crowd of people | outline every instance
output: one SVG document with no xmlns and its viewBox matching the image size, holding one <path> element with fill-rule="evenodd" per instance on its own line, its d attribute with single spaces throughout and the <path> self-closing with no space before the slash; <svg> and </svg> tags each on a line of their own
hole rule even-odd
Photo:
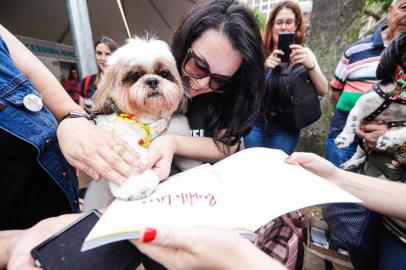
<svg viewBox="0 0 406 270">
<path fill-rule="evenodd" d="M 347 46 L 338 64 L 331 82 L 331 100 L 336 109 L 330 125 L 326 146 L 325 159 L 310 153 L 293 153 L 300 137 L 300 129 L 292 129 L 286 121 L 282 123 L 275 108 L 284 109 L 277 101 L 281 91 L 280 73 L 283 66 L 302 66 L 317 96 L 325 96 L 328 91 L 328 84 L 315 55 L 304 43 L 304 19 L 298 3 L 291 1 L 281 1 L 274 5 L 262 36 L 252 13 L 247 7 L 233 0 L 206 0 L 194 5 L 182 18 L 172 38 L 171 48 L 188 97 L 186 113 L 192 132 L 192 137 L 167 134 L 158 137 L 148 146 L 148 161 L 142 164 L 139 155 L 123 141 L 94 124 L 88 113 L 93 105 L 91 99 L 103 75 L 107 57 L 118 47 L 114 41 L 104 35 L 95 45 L 98 74 L 88 75 L 79 83 L 77 70 L 71 68 L 69 78 L 62 83 L 65 89 L 36 57 L 4 27 L 0 27 L 0 134 L 3 195 L 0 200 L 2 219 L 0 223 L 0 268 L 15 269 L 36 269 L 30 254 L 32 248 L 80 216 L 76 168 L 97 180 L 102 176 L 118 184 L 147 168 L 153 170 L 161 181 L 169 176 L 174 155 L 213 163 L 246 147 L 266 147 L 280 149 L 291 155 L 285 161 L 291 164 L 296 164 L 362 199 L 362 206 L 383 216 L 373 249 L 367 252 L 349 245 L 350 257 L 355 269 L 406 269 L 406 187 L 403 183 L 406 179 L 405 166 L 393 151 L 376 151 L 376 141 L 390 128 L 382 122 L 363 122 L 357 132 L 359 139 L 346 148 L 337 148 L 334 141 L 345 125 L 349 113 L 361 96 L 371 90 L 378 81 L 376 71 L 386 47 L 406 30 L 406 0 L 393 0 L 387 15 L 387 23 L 372 35 Z M 144 230 L 139 239 L 132 241 L 140 251 L 161 264 L 150 268 L 187 269 L 286 269 L 282 264 L 258 249 L 250 242 L 232 231 L 208 228 L 183 228 L 156 226 Z M 338 167 L 353 155 L 360 142 L 369 156 L 358 172 L 344 171 Z M 287 60 L 278 44 L 280 33 L 294 33 L 294 42 L 290 46 L 291 53 Z M 406 67 L 405 59 L 398 57 L 396 66 Z"/>
</svg>

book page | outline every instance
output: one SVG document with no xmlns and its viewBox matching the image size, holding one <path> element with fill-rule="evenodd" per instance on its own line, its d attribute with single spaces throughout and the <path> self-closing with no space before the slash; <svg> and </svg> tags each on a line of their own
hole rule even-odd
<svg viewBox="0 0 406 270">
<path fill-rule="evenodd" d="M 233 221 L 228 214 L 234 210 L 232 198 L 224 185 L 218 178 L 215 172 L 210 164 L 205 164 L 170 177 L 164 182 L 159 185 L 154 193 L 148 197 L 142 200 L 126 201 L 116 199 L 103 215 L 100 220 L 93 229 L 87 238 L 88 241 L 94 241 L 84 245 L 84 250 L 90 247 L 95 247 L 102 243 L 104 244 L 125 239 L 129 237 L 137 237 L 139 231 L 149 225 L 157 225 L 161 224 L 168 225 L 185 226 L 200 225 L 226 227 L 232 226 L 239 227 L 243 226 L 237 221 Z M 98 241 L 103 238 L 104 240 Z"/>
<path fill-rule="evenodd" d="M 218 176 L 232 195 L 237 207 L 245 215 L 244 217 L 251 228 L 257 228 L 269 221 L 285 213 L 298 209 L 314 205 L 337 202 L 360 202 L 360 200 L 331 183 L 311 173 L 298 165 L 287 164 L 284 160 L 287 156 L 283 151 L 279 150 L 264 148 L 250 148 L 239 152 L 217 163 L 213 166 Z"/>
<path fill-rule="evenodd" d="M 287 164 L 283 161 L 286 156 L 282 151 L 263 148 L 251 148 L 239 152 L 213 165 L 207 164 L 197 167 L 171 177 L 166 181 L 160 184 L 153 194 L 144 200 L 132 201 L 115 200 L 98 222 L 85 240 L 83 250 L 88 249 L 115 241 L 137 237 L 141 229 L 149 226 L 164 225 L 187 226 L 210 226 L 228 228 L 238 228 L 254 231 L 269 221 L 285 213 L 308 206 L 334 202 L 360 202 L 358 199 L 325 180 L 307 171 L 298 165 Z"/>
</svg>

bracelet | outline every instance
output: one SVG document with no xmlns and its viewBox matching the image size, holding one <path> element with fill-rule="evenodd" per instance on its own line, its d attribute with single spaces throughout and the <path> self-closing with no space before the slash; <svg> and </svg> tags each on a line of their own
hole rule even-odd
<svg viewBox="0 0 406 270">
<path fill-rule="evenodd" d="M 315 62 L 313 62 L 313 66 L 312 67 L 308 69 L 306 68 L 307 71 L 310 71 L 314 69 L 315 67 Z"/>
<path fill-rule="evenodd" d="M 62 117 L 59 123 L 59 124 L 64 120 L 70 118 L 84 118 L 90 121 L 93 121 L 96 125 L 97 123 L 94 116 L 90 115 L 86 113 L 81 112 L 77 112 L 73 111 L 74 112 L 70 112 L 66 115 Z"/>
</svg>

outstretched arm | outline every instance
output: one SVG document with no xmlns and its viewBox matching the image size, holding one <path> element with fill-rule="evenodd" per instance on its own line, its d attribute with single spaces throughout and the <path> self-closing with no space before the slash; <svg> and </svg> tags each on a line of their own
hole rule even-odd
<svg viewBox="0 0 406 270">
<path fill-rule="evenodd" d="M 328 180 L 362 200 L 365 207 L 385 215 L 403 220 L 406 220 L 406 184 L 384 180 L 350 172 L 337 168 L 330 162 L 315 154 L 309 153 L 293 153 L 290 157 L 286 159 L 286 162 L 293 164 L 297 163 L 307 170 Z"/>
<path fill-rule="evenodd" d="M 166 134 L 167 135 L 160 136 L 153 140 L 148 149 L 148 164 L 145 166 L 155 171 L 161 181 L 162 180 L 168 177 L 174 153 L 175 154 L 188 158 L 208 162 L 215 162 L 225 158 L 227 154 L 233 154 L 237 149 L 237 145 L 229 147 L 224 145 L 225 150 L 223 151 L 217 147 L 212 138 L 208 137 L 195 137 Z"/>
</svg>

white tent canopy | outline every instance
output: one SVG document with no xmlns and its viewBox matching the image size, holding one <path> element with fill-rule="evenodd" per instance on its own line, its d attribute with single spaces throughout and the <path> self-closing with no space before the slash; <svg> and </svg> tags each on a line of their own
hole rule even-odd
<svg viewBox="0 0 406 270">
<path fill-rule="evenodd" d="M 69 29 L 69 21 L 64 0 L 2 0 L 2 6 L 0 10 L 0 22 L 14 34 L 72 45 Z M 147 31 L 157 34 L 163 40 L 169 41 L 172 34 L 178 24 L 179 20 L 183 13 L 199 0 L 121 0 L 128 22 L 132 34 L 143 34 Z M 120 44 L 127 36 L 120 12 L 116 0 L 87 0 L 88 7 L 93 39 L 96 40 L 102 35 L 106 35 L 114 39 Z"/>
</svg>

